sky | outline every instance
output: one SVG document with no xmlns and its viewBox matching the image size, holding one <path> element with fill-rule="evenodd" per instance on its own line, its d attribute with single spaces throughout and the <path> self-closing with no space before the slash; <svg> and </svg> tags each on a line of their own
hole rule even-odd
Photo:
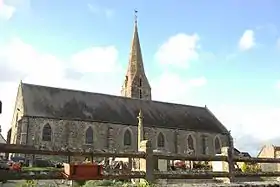
<svg viewBox="0 0 280 187">
<path fill-rule="evenodd" d="M 3 103 L 3 112 L 0 116 L 0 123 L 4 136 L 9 129 L 12 117 L 17 90 L 20 80 L 29 83 L 119 95 L 127 67 L 134 22 L 134 9 L 138 9 L 138 23 L 140 39 L 146 73 L 152 87 L 152 96 L 155 100 L 201 106 L 206 105 L 215 115 L 232 133 L 236 147 L 242 151 L 248 151 L 253 155 L 257 153 L 264 144 L 280 144 L 279 124 L 280 120 L 280 63 L 280 26 L 279 19 L 280 13 L 277 9 L 280 5 L 280 0 L 212 0 L 211 3 L 204 0 L 175 0 L 171 1 L 125 0 L 81 0 L 77 1 L 61 0 L 0 0 L 0 99 Z"/>
</svg>

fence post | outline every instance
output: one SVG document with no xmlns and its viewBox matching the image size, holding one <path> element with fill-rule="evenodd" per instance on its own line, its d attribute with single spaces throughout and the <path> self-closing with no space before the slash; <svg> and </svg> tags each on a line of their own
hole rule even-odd
<svg viewBox="0 0 280 187">
<path fill-rule="evenodd" d="M 147 140 L 142 140 L 140 144 L 140 147 L 139 151 L 142 151 L 146 153 L 146 158 L 141 158 L 140 161 L 140 169 L 141 171 L 145 171 L 146 175 L 146 181 L 150 183 L 153 183 L 155 178 L 154 177 L 154 166 L 153 151 L 151 141 Z"/>
<path fill-rule="evenodd" d="M 233 139 L 230 133 L 228 135 L 228 141 L 229 145 L 228 150 L 228 162 L 229 178 L 230 182 L 233 182 L 234 180 L 234 174 L 235 170 L 233 156 L 234 158 L 234 150 Z"/>
<path fill-rule="evenodd" d="M 221 152 L 222 153 L 217 155 L 227 156 L 227 160 L 225 161 L 212 161 L 212 168 L 214 172 L 226 172 L 228 173 L 228 177 L 227 178 L 221 177 L 216 177 L 216 179 L 221 180 L 226 183 L 234 182 L 235 163 L 234 162 L 234 151 L 233 140 L 229 132 L 226 135 L 228 141 L 228 145 L 226 147 L 222 147 Z"/>
</svg>

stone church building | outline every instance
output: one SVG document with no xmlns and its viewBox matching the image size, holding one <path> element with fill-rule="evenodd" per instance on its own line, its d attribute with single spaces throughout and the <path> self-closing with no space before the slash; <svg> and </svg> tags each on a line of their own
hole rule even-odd
<svg viewBox="0 0 280 187">
<path fill-rule="evenodd" d="M 39 146 L 43 146 L 50 149 L 55 147 L 82 148 L 86 149 L 88 148 L 106 151 L 137 151 L 138 147 L 138 122 L 137 117 L 140 110 L 143 117 L 143 138 L 151 140 L 153 148 L 159 150 L 174 153 L 202 154 L 213 155 L 220 152 L 222 146 L 228 145 L 228 131 L 225 127 L 213 114 L 207 107 L 201 107 L 161 102 L 152 100 L 152 93 L 148 78 L 146 77 L 139 39 L 137 21 L 135 21 L 133 36 L 130 52 L 128 68 L 124 80 L 120 96 L 96 93 L 37 85 L 29 84 L 21 82 L 19 85 L 12 122 L 10 144 L 21 144 Z"/>
</svg>

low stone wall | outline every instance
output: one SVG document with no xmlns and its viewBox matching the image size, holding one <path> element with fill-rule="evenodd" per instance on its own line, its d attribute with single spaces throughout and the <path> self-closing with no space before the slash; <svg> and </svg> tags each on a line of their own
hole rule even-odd
<svg viewBox="0 0 280 187">
<path fill-rule="evenodd" d="M 256 187 L 260 186 L 261 187 L 271 186 L 275 187 L 278 186 L 280 187 L 280 181 L 274 180 L 260 181 L 260 177 L 254 178 L 250 178 L 250 179 L 241 177 L 239 178 L 235 178 L 235 182 L 233 183 L 223 183 L 223 182 L 212 179 L 159 179 L 155 182 L 157 187 L 190 187 L 194 186 L 199 187 L 209 187 L 213 186 L 222 187 L 230 186 L 235 187 L 242 187 L 244 186 L 249 187 L 251 186 Z M 247 181 L 251 180 L 250 181 L 250 182 Z"/>
<path fill-rule="evenodd" d="M 164 184 L 162 183 L 155 186 L 157 187 L 280 187 L 280 182 L 252 182 L 234 183 L 228 184 L 214 183 L 208 182 L 210 183 L 195 183 L 197 184 L 191 183 L 186 183 L 168 184 Z"/>
<path fill-rule="evenodd" d="M 194 184 L 209 183 L 222 183 L 218 181 L 213 179 L 169 179 L 165 181 L 167 182 L 165 183 L 170 184 L 185 184 L 183 183 Z"/>
</svg>

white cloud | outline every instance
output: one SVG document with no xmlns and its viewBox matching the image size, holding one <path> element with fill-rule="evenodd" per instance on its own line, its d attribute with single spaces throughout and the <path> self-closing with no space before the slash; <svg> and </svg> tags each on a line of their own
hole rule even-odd
<svg viewBox="0 0 280 187">
<path fill-rule="evenodd" d="M 177 102 L 184 97 L 187 97 L 189 94 L 188 89 L 189 91 L 189 85 L 186 80 L 183 79 L 177 74 L 166 72 L 164 72 L 161 76 L 153 80 L 151 84 L 152 86 L 153 95 L 152 96 L 155 100 L 173 102 Z M 177 90 L 180 89 L 180 92 L 174 91 Z"/>
<path fill-rule="evenodd" d="M 105 72 L 119 71 L 122 69 L 117 65 L 118 55 L 118 51 L 114 46 L 94 47 L 80 51 L 70 57 L 68 61 L 63 61 L 50 54 L 45 54 L 35 50 L 31 45 L 25 43 L 17 38 L 12 39 L 10 44 L 0 49 L 0 55 L 5 63 L 7 67 L 21 73 L 25 76 L 30 77 L 40 77 L 45 78 L 48 80 L 50 79 L 49 72 L 52 72 L 53 77 L 59 77 L 61 78 L 65 76 L 65 69 L 70 68 L 82 73 Z"/>
<path fill-rule="evenodd" d="M 115 13 L 114 10 L 104 7 L 101 6 L 96 4 L 88 3 L 87 6 L 90 12 L 91 12 L 96 15 L 99 15 L 103 16 L 103 15 L 108 18 L 111 18 L 114 14 Z"/>
<path fill-rule="evenodd" d="M 258 140 L 260 143 L 272 139 L 279 137 L 279 133 L 274 129 L 278 129 L 280 117 L 279 112 L 280 114 L 280 108 L 278 107 L 265 106 L 261 105 L 261 106 L 256 105 L 252 106 L 248 106 L 240 104 L 230 105 L 229 104 L 225 105 L 221 105 L 217 106 L 208 106 L 220 120 L 231 130 L 237 142 L 236 142 L 238 146 L 242 146 L 245 142 L 237 141 L 241 138 L 244 138 L 246 135 Z"/>
<path fill-rule="evenodd" d="M 12 39 L 10 44 L 6 46 L 1 48 L 0 58 L 5 60 L 0 62 L 0 64 L 6 63 L 6 67 L 19 73 L 21 79 L 25 78 L 36 77 L 41 80 L 44 79 L 48 80 L 53 77 L 59 76 L 63 76 L 63 65 L 61 61 L 54 56 L 48 54 L 44 54 L 40 53 L 34 49 L 31 45 L 26 44 L 18 38 Z M 49 76 L 48 72 L 52 72 L 53 76 Z"/>
<path fill-rule="evenodd" d="M 87 6 L 90 11 L 91 12 L 95 14 L 99 13 L 99 9 L 95 6 L 91 5 L 93 4 L 88 3 Z"/>
<path fill-rule="evenodd" d="M 194 60 L 198 59 L 198 54 L 197 49 L 200 47 L 198 46 L 199 36 L 196 34 L 190 35 L 188 35 L 181 33 L 176 35 L 169 38 L 165 43 L 161 45 L 155 56 L 157 61 L 162 64 L 167 65 L 172 65 L 176 67 L 185 68 L 189 66 L 189 61 Z"/>
<path fill-rule="evenodd" d="M 73 68 L 81 72 L 110 72 L 115 71 L 117 67 L 116 66 L 118 58 L 118 53 L 117 49 L 113 46 L 106 46 L 104 47 L 93 47 L 89 49 L 80 52 L 74 55 L 73 56 L 71 60 L 72 60 L 72 62 Z"/>
<path fill-rule="evenodd" d="M 13 15 L 16 10 L 17 9 L 13 6 L 8 5 L 4 3 L 4 0 L 0 0 L 0 21 L 1 19 L 5 20 L 9 20 Z"/>
<path fill-rule="evenodd" d="M 194 86 L 195 87 L 199 87 L 203 86 L 207 83 L 207 79 L 204 77 L 198 77 L 200 78 L 192 79 L 189 81 L 190 85 Z"/>
<path fill-rule="evenodd" d="M 15 14 L 16 13 L 20 13 L 23 15 L 24 13 L 28 13 L 31 7 L 31 0 L 0 0 L 0 20 L 8 20 L 12 18 Z"/>
<path fill-rule="evenodd" d="M 110 18 L 114 16 L 115 12 L 114 10 L 110 9 L 105 9 L 105 16 L 108 18 Z"/>
<path fill-rule="evenodd" d="M 278 80 L 275 85 L 276 89 L 279 89 L 280 91 L 280 80 Z"/>
<path fill-rule="evenodd" d="M 30 45 L 15 37 L 8 45 L 0 46 L 0 98 L 3 102 L 3 113 L 0 117 L 0 121 L 4 132 L 8 131 L 13 110 L 15 97 L 20 79 L 29 83 L 76 89 L 113 94 L 119 94 L 120 87 L 123 76 L 124 75 L 123 70 L 118 63 L 118 51 L 114 46 L 94 47 L 80 51 L 73 55 L 67 60 L 62 60 L 50 54 L 43 53 L 35 49 Z M 75 71 L 83 75 L 77 79 L 68 77 L 74 76 Z M 69 73 L 69 68 L 73 74 Z"/>
<path fill-rule="evenodd" d="M 243 34 L 239 41 L 239 49 L 243 51 L 248 50 L 255 46 L 256 44 L 255 45 L 255 40 L 254 31 L 252 30 L 246 30 Z"/>
<path fill-rule="evenodd" d="M 166 71 L 158 77 L 152 81 L 152 89 L 153 93 L 152 97 L 156 100 L 171 102 L 180 103 L 188 103 L 192 93 L 191 91 L 196 87 L 200 87 L 206 84 L 206 78 L 202 77 L 202 78 L 191 79 L 191 80 L 182 77 L 178 74 Z"/>
</svg>

